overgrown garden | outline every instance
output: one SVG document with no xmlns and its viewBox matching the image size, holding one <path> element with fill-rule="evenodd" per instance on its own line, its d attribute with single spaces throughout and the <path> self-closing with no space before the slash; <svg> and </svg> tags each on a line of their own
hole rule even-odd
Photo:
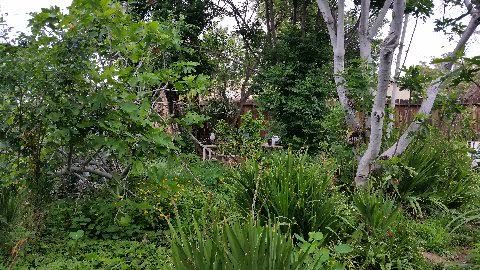
<svg viewBox="0 0 480 270">
<path fill-rule="evenodd" d="M 53 6 L 31 15 L 30 32 L 12 36 L 8 28 L 1 29 L 0 53 L 0 269 L 442 269 L 478 269 L 480 265 L 480 170 L 472 164 L 472 151 L 466 142 L 480 139 L 470 108 L 460 101 L 473 86 L 479 88 L 480 57 L 465 57 L 464 48 L 480 24 L 480 3 L 476 1 L 441 1 L 445 8 L 463 9 L 460 17 L 437 19 L 437 29 L 461 38 L 447 56 L 441 56 L 430 66 L 394 67 L 394 54 L 401 62 L 406 23 L 432 16 L 434 2 L 426 0 L 355 1 L 347 5 L 344 1 L 309 0 L 275 1 L 190 0 L 186 1 L 74 0 L 66 13 Z M 396 125 L 395 107 L 387 99 L 388 82 L 393 82 L 419 103 L 419 111 L 409 125 Z M 236 26 L 229 30 L 218 23 L 220 17 L 231 17 Z M 279 135 L 282 147 L 271 147 L 271 141 Z M 433 110 L 443 124 L 430 120 Z"/>
</svg>

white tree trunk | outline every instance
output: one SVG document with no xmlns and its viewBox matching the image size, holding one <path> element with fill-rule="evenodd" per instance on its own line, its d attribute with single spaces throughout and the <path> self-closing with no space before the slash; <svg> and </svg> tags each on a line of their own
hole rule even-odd
<svg viewBox="0 0 480 270">
<path fill-rule="evenodd" d="M 369 33 L 369 24 L 370 0 L 361 0 L 361 12 L 360 17 L 358 35 L 359 33 L 359 41 L 360 57 L 366 61 L 367 63 L 371 63 L 372 59 L 371 54 L 371 39 Z"/>
<path fill-rule="evenodd" d="M 404 20 L 398 51 L 396 61 L 396 65 L 394 75 L 394 81 L 397 81 L 399 77 L 403 53 L 404 44 L 409 18 L 409 14 L 406 14 Z M 398 87 L 397 83 L 394 83 L 392 89 L 391 97 L 390 102 L 390 108 L 391 112 L 389 114 L 389 122 L 387 128 L 387 137 L 390 137 L 394 125 L 395 105 L 396 100 L 398 91 Z"/>
<path fill-rule="evenodd" d="M 352 103 L 347 96 L 348 90 L 345 85 L 344 71 L 345 67 L 345 47 L 344 12 L 345 4 L 344 0 L 338 0 L 337 15 L 337 20 L 335 24 L 331 10 L 327 0 L 317 0 L 318 6 L 326 23 L 330 38 L 330 39 L 334 54 L 334 77 L 336 85 L 337 94 L 341 105 L 345 111 L 347 124 L 354 130 L 359 128 L 359 122 L 356 116 L 356 112 L 352 105 Z"/>
<path fill-rule="evenodd" d="M 443 67 L 445 71 L 451 71 L 454 62 L 459 51 L 463 50 L 466 44 L 480 23 L 480 10 L 472 11 L 472 16 L 469 24 L 462 34 L 462 35 L 455 48 L 449 55 L 450 61 L 446 63 Z M 409 125 L 409 126 L 396 143 L 395 143 L 381 155 L 384 158 L 390 158 L 402 154 L 411 142 L 415 133 L 420 129 L 422 122 L 421 120 L 416 120 Z M 429 86 L 426 94 L 426 98 L 423 99 L 422 103 L 417 115 L 423 117 L 415 117 L 418 119 L 423 119 L 430 115 L 433 106 L 438 93 L 441 89 L 442 85 L 441 79 L 437 79 Z"/>
<path fill-rule="evenodd" d="M 369 142 L 367 149 L 360 160 L 355 178 L 355 182 L 357 186 L 364 186 L 370 171 L 370 167 L 372 163 L 377 157 L 380 151 L 383 133 L 383 126 L 385 115 L 385 108 L 388 85 L 389 86 L 393 56 L 399 41 L 401 32 L 405 6 L 405 0 L 396 0 L 393 9 L 393 17 L 388 35 L 384 40 L 381 46 L 381 50 L 379 60 L 378 79 L 377 90 L 371 114 L 371 119 L 370 124 L 371 128 Z"/>
</svg>

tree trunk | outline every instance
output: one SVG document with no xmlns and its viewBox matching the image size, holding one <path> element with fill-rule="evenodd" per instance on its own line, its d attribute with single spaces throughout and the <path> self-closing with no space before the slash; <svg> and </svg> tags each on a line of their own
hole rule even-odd
<svg viewBox="0 0 480 270">
<path fill-rule="evenodd" d="M 362 186 L 366 184 L 372 163 L 377 157 L 380 152 L 380 149 L 382 141 L 386 99 L 387 91 L 390 80 L 392 62 L 394 53 L 399 41 L 401 32 L 405 5 L 405 0 L 398 0 L 394 2 L 393 18 L 390 27 L 389 33 L 382 43 L 379 62 L 377 91 L 371 113 L 371 128 L 369 142 L 367 149 L 360 160 L 355 178 L 355 182 L 357 186 Z"/>
<path fill-rule="evenodd" d="M 305 36 L 306 31 L 307 15 L 308 0 L 302 0 L 300 17 L 301 29 L 302 36 Z"/>
<path fill-rule="evenodd" d="M 274 6 L 273 0 L 265 0 L 265 5 L 267 33 L 267 38 L 270 46 L 274 46 L 276 43 L 276 33 Z"/>
<path fill-rule="evenodd" d="M 397 96 L 398 91 L 398 87 L 396 82 L 399 78 L 402 59 L 403 53 L 404 44 L 406 33 L 408 23 L 409 19 L 409 14 L 406 14 L 404 20 L 403 27 L 400 40 L 397 57 L 396 60 L 396 65 L 394 75 L 394 83 L 392 89 L 391 97 L 390 101 L 390 105 L 389 122 L 387 128 L 387 138 L 390 137 L 394 124 L 395 104 Z"/>
<path fill-rule="evenodd" d="M 334 54 L 334 77 L 336 85 L 336 89 L 339 100 L 342 107 L 346 113 L 346 122 L 352 130 L 360 130 L 360 124 L 356 116 L 356 112 L 352 103 L 347 96 L 348 92 L 345 86 L 345 79 L 343 75 L 345 63 L 345 48 L 344 11 L 345 4 L 344 0 L 338 0 L 337 19 L 337 24 L 334 20 L 329 6 L 327 0 L 317 0 L 319 9 L 326 23 L 330 38 L 330 39 Z"/>
<path fill-rule="evenodd" d="M 380 156 L 384 158 L 390 158 L 402 154 L 411 142 L 415 133 L 420 129 L 423 120 L 416 120 L 409 125 L 409 126 L 401 136 L 397 142 L 396 142 Z M 446 63 L 443 67 L 445 71 L 451 71 L 454 62 L 460 50 L 463 50 L 466 44 L 480 23 L 480 10 L 477 9 L 476 11 L 472 12 L 472 17 L 467 27 L 464 31 L 454 50 L 449 55 L 450 61 Z M 415 117 L 419 119 L 424 119 L 425 117 L 430 115 L 437 95 L 441 89 L 442 85 L 441 79 L 437 79 L 429 86 L 426 94 L 426 98 L 423 99 L 421 106 L 417 114 L 424 117 Z"/>
<path fill-rule="evenodd" d="M 296 24 L 298 20 L 298 0 L 293 0 L 292 3 L 292 15 L 291 19 L 292 25 L 296 25 Z"/>
<path fill-rule="evenodd" d="M 369 35 L 369 27 L 368 23 L 370 7 L 370 0 L 361 0 L 361 12 L 360 16 L 359 29 L 358 31 L 359 35 L 359 39 L 360 57 L 365 60 L 366 60 L 367 64 L 371 62 L 371 41 Z"/>
</svg>

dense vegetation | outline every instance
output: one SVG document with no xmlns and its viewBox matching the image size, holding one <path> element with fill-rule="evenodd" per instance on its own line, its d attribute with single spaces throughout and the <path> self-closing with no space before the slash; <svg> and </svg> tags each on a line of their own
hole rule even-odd
<svg viewBox="0 0 480 270">
<path fill-rule="evenodd" d="M 473 167 L 466 141 L 475 139 L 467 109 L 454 102 L 462 93 L 451 90 L 436 102 L 437 111 L 449 124 L 460 116 L 462 127 L 445 130 L 425 120 L 404 154 L 373 163 L 368 184 L 360 188 L 352 185 L 360 152 L 366 149 L 366 141 L 346 124 L 345 113 L 336 96 L 328 32 L 313 1 L 273 1 L 257 2 L 255 19 L 247 16 L 253 7 L 230 1 L 140 1 L 74 0 L 66 15 L 57 8 L 48 8 L 34 14 L 30 22 L 30 32 L 8 41 L 8 30 L 0 32 L 6 41 L 0 46 L 0 269 L 395 269 L 478 269 L 480 262 L 480 172 Z M 352 29 L 351 40 L 346 46 L 348 66 L 345 73 L 356 109 L 366 115 L 372 104 L 372 65 L 357 59 L 358 49 Z M 452 88 L 468 85 L 478 76 L 478 58 L 460 58 L 462 69 L 445 80 Z M 421 95 L 437 71 L 422 75 L 421 67 L 407 69 L 400 83 Z M 201 160 L 202 144 L 217 143 L 217 160 Z M 233 16 L 237 23 L 234 32 L 222 28 L 214 21 L 219 15 Z M 282 135 L 283 149 L 262 146 L 273 135 Z M 242 113 L 249 97 L 253 95 L 260 106 L 246 113 Z M 384 147 L 401 136 L 401 126 L 383 141 Z M 238 100 L 232 101 L 228 92 L 240 92 Z M 218 138 L 206 138 L 213 131 Z M 272 16 L 277 20 L 272 29 Z"/>
</svg>

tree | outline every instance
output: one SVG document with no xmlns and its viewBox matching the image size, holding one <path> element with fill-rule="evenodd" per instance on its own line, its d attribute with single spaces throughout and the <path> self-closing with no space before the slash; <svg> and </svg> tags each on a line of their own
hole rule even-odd
<svg viewBox="0 0 480 270">
<path fill-rule="evenodd" d="M 420 129 L 423 117 L 419 117 L 409 126 L 396 143 L 381 154 L 380 153 L 382 142 L 385 113 L 386 94 L 391 75 L 391 70 L 393 55 L 399 43 L 402 27 L 406 15 L 405 0 L 386 0 L 378 12 L 371 8 L 370 0 L 362 0 L 360 4 L 360 13 L 358 29 L 360 56 L 367 63 L 372 63 L 372 40 L 376 37 L 384 19 L 392 6 L 392 17 L 388 34 L 381 43 L 378 59 L 378 78 L 373 105 L 371 110 L 369 127 L 370 131 L 369 140 L 366 151 L 361 155 L 355 178 L 356 186 L 364 186 L 377 158 L 387 159 L 400 154 L 406 149 L 412 139 L 412 135 Z M 336 14 L 332 10 L 327 0 L 317 0 L 318 7 L 327 26 L 333 51 L 334 73 L 338 98 L 346 113 L 346 120 L 351 129 L 356 130 L 363 129 L 353 104 L 348 96 L 350 91 L 347 87 L 344 73 L 345 69 L 345 0 L 339 0 L 333 10 Z M 447 73 L 451 71 L 454 62 L 477 27 L 480 23 L 480 2 L 464 1 L 467 11 L 464 17 L 470 16 L 470 23 L 465 27 L 455 48 L 448 56 L 443 68 Z M 436 97 L 442 86 L 442 78 L 434 81 L 428 89 L 419 111 L 419 115 L 429 115 Z M 372 13 L 374 19 L 372 23 L 368 23 Z M 449 25 L 454 24 L 450 20 Z"/>
<path fill-rule="evenodd" d="M 130 175 L 143 176 L 144 161 L 151 161 L 176 149 L 173 138 L 164 131 L 169 121 L 160 117 L 153 106 L 158 90 L 173 84 L 183 98 L 201 93 L 206 87 L 207 76 L 193 74 L 196 63 L 180 61 L 164 64 L 164 60 L 172 53 L 183 50 L 179 28 L 175 22 L 135 22 L 120 4 L 111 1 L 75 0 L 70 8 L 69 14 L 62 14 L 59 8 L 44 9 L 30 20 L 32 35 L 22 35 L 15 44 L 0 44 L 0 53 L 2 61 L 0 68 L 0 112 L 2 119 L 0 126 L 0 159 L 2 166 L 0 177 L 3 181 L 25 184 L 38 196 L 36 202 L 43 202 L 51 193 L 54 181 L 60 180 L 62 186 L 70 186 L 77 181 L 105 179 L 123 181 Z"/>
</svg>

